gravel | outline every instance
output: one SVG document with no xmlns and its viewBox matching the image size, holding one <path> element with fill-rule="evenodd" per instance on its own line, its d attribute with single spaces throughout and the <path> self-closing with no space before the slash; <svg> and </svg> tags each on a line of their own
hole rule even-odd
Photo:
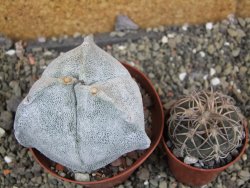
<svg viewBox="0 0 250 188">
<path fill-rule="evenodd" d="M 150 39 L 146 37 L 140 38 L 136 41 L 129 39 L 122 43 L 103 46 L 105 50 L 121 61 L 125 61 L 143 71 L 151 80 L 156 90 L 159 94 L 166 113 L 166 111 L 177 98 L 184 94 L 189 94 L 192 90 L 199 89 L 210 89 L 211 87 L 233 97 L 250 124 L 250 78 L 250 34 L 250 18 L 234 18 L 216 23 L 209 23 L 201 25 L 189 25 L 153 28 L 149 28 L 144 32 L 152 32 L 161 37 L 157 38 L 151 37 Z M 13 135 L 13 122 L 17 105 L 20 103 L 21 99 L 25 97 L 31 86 L 39 77 L 50 62 L 61 53 L 51 50 L 49 51 L 41 47 L 32 48 L 27 53 L 23 43 L 19 42 L 12 46 L 12 41 L 6 40 L 1 37 L 0 42 L 5 41 L 4 49 L 0 49 L 0 128 L 5 132 L 0 138 L 0 187 L 6 188 L 13 187 L 40 187 L 44 188 L 63 187 L 81 187 L 81 186 L 61 181 L 53 177 L 42 170 L 40 166 L 36 163 L 28 150 L 19 145 Z M 128 180 L 118 187 L 184 187 L 188 187 L 176 181 L 169 171 L 167 166 L 164 152 L 158 147 L 148 159 Z M 245 188 L 249 187 L 250 182 L 249 178 L 250 164 L 250 150 L 248 146 L 246 153 L 242 159 L 226 170 L 219 175 L 214 182 L 210 183 L 203 187 L 218 187 L 227 188 L 240 187 Z M 126 32 L 118 32 L 111 34 L 117 37 L 125 37 Z M 44 38 L 39 38 L 40 44 L 46 44 L 48 40 Z M 5 162 L 6 156 L 12 159 L 10 163 Z M 61 39 L 53 38 L 54 42 Z"/>
</svg>

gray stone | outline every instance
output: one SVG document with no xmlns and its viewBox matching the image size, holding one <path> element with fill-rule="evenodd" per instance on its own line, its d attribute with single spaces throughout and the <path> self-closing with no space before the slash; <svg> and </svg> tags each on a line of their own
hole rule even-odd
<svg viewBox="0 0 250 188">
<path fill-rule="evenodd" d="M 239 70 L 240 74 L 242 74 L 242 75 L 246 73 L 248 69 L 246 66 L 241 66 Z"/>
<path fill-rule="evenodd" d="M 214 53 L 216 49 L 214 46 L 215 45 L 209 45 L 207 49 L 207 50 L 210 55 L 214 54 Z"/>
<path fill-rule="evenodd" d="M 230 36 L 232 37 L 236 37 L 237 35 L 237 31 L 233 29 L 229 28 L 227 31 Z"/>
<path fill-rule="evenodd" d="M 239 186 L 239 187 L 245 183 L 245 181 L 241 179 L 237 179 L 236 181 L 238 186 Z"/>
<path fill-rule="evenodd" d="M 238 173 L 239 176 L 242 180 L 246 181 L 250 179 L 250 172 L 247 170 L 242 170 Z"/>
<path fill-rule="evenodd" d="M 238 18 L 238 20 L 239 24 L 243 27 L 245 27 L 246 23 L 246 21 L 242 18 Z"/>
<path fill-rule="evenodd" d="M 12 128 L 13 124 L 13 117 L 11 112 L 7 111 L 2 111 L 0 117 L 0 127 L 1 127 L 6 130 L 10 130 Z"/>
<path fill-rule="evenodd" d="M 74 176 L 75 180 L 78 181 L 90 181 L 90 175 L 86 173 L 75 173 Z"/>
<path fill-rule="evenodd" d="M 137 30 L 139 27 L 136 23 L 131 20 L 128 16 L 124 15 L 118 15 L 116 18 L 115 29 L 116 31 L 131 30 Z"/>
<path fill-rule="evenodd" d="M 5 36 L 0 35 L 0 46 L 4 48 L 6 50 L 10 49 L 10 48 L 13 44 L 12 40 L 11 40 Z"/>
<path fill-rule="evenodd" d="M 158 181 L 154 179 L 150 179 L 149 181 L 152 186 L 157 187 L 158 187 Z"/>
<path fill-rule="evenodd" d="M 131 166 L 133 164 L 133 160 L 132 160 L 128 157 L 126 157 L 126 162 L 127 166 Z"/>
<path fill-rule="evenodd" d="M 186 156 L 184 159 L 184 163 L 187 164 L 193 164 L 199 161 L 198 160 L 196 157 L 189 156 Z"/>
<path fill-rule="evenodd" d="M 7 105 L 7 110 L 12 112 L 16 112 L 16 110 L 19 104 L 21 103 L 22 99 L 19 95 L 19 97 L 14 95 L 12 95 L 10 99 L 6 101 Z"/>
<path fill-rule="evenodd" d="M 239 56 L 240 52 L 241 49 L 239 48 L 237 48 L 233 50 L 232 53 L 233 57 L 235 57 Z"/>
<path fill-rule="evenodd" d="M 13 93 L 18 97 L 22 96 L 21 95 L 21 89 L 19 85 L 19 82 L 17 81 L 11 81 L 9 84 L 9 86 L 13 89 Z"/>
<path fill-rule="evenodd" d="M 167 188 L 167 182 L 165 181 L 161 181 L 159 184 L 159 188 Z"/>
<path fill-rule="evenodd" d="M 5 131 L 4 129 L 0 127 L 0 138 L 4 136 L 6 132 Z"/>
<path fill-rule="evenodd" d="M 139 179 L 144 180 L 148 180 L 150 175 L 149 170 L 146 168 L 141 168 L 138 173 L 139 174 L 137 174 Z"/>
</svg>

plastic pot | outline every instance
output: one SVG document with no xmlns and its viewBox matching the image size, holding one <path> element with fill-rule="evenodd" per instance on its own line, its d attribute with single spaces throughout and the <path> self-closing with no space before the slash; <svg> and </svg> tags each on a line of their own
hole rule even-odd
<svg viewBox="0 0 250 188">
<path fill-rule="evenodd" d="M 246 136 L 244 140 L 243 141 L 243 145 L 241 150 L 238 156 L 229 163 L 224 166 L 218 168 L 210 169 L 203 169 L 194 167 L 186 164 L 177 158 L 175 156 L 172 152 L 168 147 L 165 141 L 164 136 L 162 136 L 162 141 L 164 149 L 166 152 L 168 161 L 168 165 L 172 173 L 177 180 L 182 183 L 191 186 L 200 186 L 205 185 L 209 183 L 215 179 L 219 174 L 220 173 L 233 164 L 238 161 L 243 154 L 246 148 L 248 141 L 248 132 L 247 123 L 245 120 L 243 124 Z"/>
<path fill-rule="evenodd" d="M 49 173 L 59 179 L 77 184 L 83 185 L 86 187 L 112 187 L 125 181 L 150 155 L 159 143 L 162 136 L 164 124 L 164 115 L 162 105 L 159 97 L 153 86 L 147 77 L 143 73 L 139 71 L 135 68 L 127 64 L 123 64 L 130 73 L 131 75 L 151 97 L 153 105 L 150 109 L 152 114 L 152 130 L 151 145 L 140 158 L 138 158 L 136 162 L 126 169 L 118 174 L 112 177 L 97 181 L 93 181 L 85 182 L 78 181 L 59 176 L 56 172 L 52 171 L 50 168 L 52 161 L 42 154 L 37 150 L 33 148 L 30 148 L 31 153 L 37 162 Z"/>
</svg>

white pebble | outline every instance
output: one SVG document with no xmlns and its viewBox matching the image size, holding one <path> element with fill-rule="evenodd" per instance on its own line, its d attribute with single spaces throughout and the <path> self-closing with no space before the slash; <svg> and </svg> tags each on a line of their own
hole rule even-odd
<svg viewBox="0 0 250 188">
<path fill-rule="evenodd" d="M 210 68 L 210 76 L 213 76 L 216 72 L 217 71 L 213 68 Z"/>
<path fill-rule="evenodd" d="M 182 82 L 184 80 L 187 74 L 188 73 L 184 72 L 179 74 L 179 78 Z"/>
<path fill-rule="evenodd" d="M 120 50 L 125 50 L 126 48 L 126 46 L 121 45 L 117 48 Z"/>
<path fill-rule="evenodd" d="M 201 57 L 205 57 L 205 52 L 201 51 L 200 52 Z"/>
<path fill-rule="evenodd" d="M 174 33 L 170 33 L 166 36 L 168 36 L 168 38 L 174 38 L 175 36 L 175 34 Z"/>
<path fill-rule="evenodd" d="M 74 177 L 76 181 L 90 181 L 90 177 L 89 174 L 85 173 L 86 174 L 82 173 L 75 173 Z"/>
<path fill-rule="evenodd" d="M 184 163 L 187 164 L 193 164 L 199 161 L 198 160 L 196 157 L 189 156 L 186 156 L 184 159 Z"/>
<path fill-rule="evenodd" d="M 230 46 L 230 43 L 229 42 L 225 42 L 224 45 L 226 46 Z"/>
<path fill-rule="evenodd" d="M 232 23 L 235 23 L 236 19 L 235 20 L 235 15 L 234 14 L 230 14 L 227 16 L 228 20 Z"/>
<path fill-rule="evenodd" d="M 149 183 L 147 179 L 145 182 L 144 180 L 144 185 L 148 185 Z"/>
<path fill-rule="evenodd" d="M 5 134 L 5 130 L 4 129 L 0 127 L 0 138 L 4 136 Z"/>
<path fill-rule="evenodd" d="M 239 93 L 241 93 L 241 90 L 239 89 L 235 90 Z"/>
<path fill-rule="evenodd" d="M 38 42 L 42 43 L 46 42 L 46 38 L 44 37 L 38 37 L 38 40 L 37 38 Z"/>
<path fill-rule="evenodd" d="M 194 54 L 198 51 L 194 48 L 192 51 Z"/>
<path fill-rule="evenodd" d="M 8 50 L 8 51 L 4 53 L 6 54 L 10 56 L 11 56 L 15 55 L 16 51 L 14 49 L 10 49 L 12 50 Z"/>
<path fill-rule="evenodd" d="M 208 75 L 204 75 L 203 78 L 205 80 L 207 80 Z"/>
<path fill-rule="evenodd" d="M 215 86 L 220 84 L 220 79 L 216 77 L 212 79 L 211 82 L 212 85 Z"/>
<path fill-rule="evenodd" d="M 247 160 L 247 155 L 245 154 L 242 155 L 242 160 L 245 161 Z"/>
<path fill-rule="evenodd" d="M 168 43 L 168 40 L 167 36 L 163 36 L 161 40 L 161 41 L 163 44 Z"/>
<path fill-rule="evenodd" d="M 131 62 L 127 62 L 132 66 L 135 66 L 135 63 L 133 61 L 129 61 Z"/>
<path fill-rule="evenodd" d="M 187 23 L 182 26 L 182 30 L 187 31 L 188 27 L 188 24 Z"/>
<path fill-rule="evenodd" d="M 45 51 L 43 55 L 46 56 L 52 56 L 54 54 L 50 51 Z"/>
<path fill-rule="evenodd" d="M 206 22 L 206 28 L 207 30 L 211 30 L 213 27 L 213 23 L 212 22 L 208 22 L 207 24 Z"/>
<path fill-rule="evenodd" d="M 6 163 L 11 163 L 12 162 L 12 158 L 8 156 L 5 156 L 4 159 Z"/>
</svg>

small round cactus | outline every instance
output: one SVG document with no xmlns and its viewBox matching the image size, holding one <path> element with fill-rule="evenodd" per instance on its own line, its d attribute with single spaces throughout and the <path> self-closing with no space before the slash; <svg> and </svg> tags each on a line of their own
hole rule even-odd
<svg viewBox="0 0 250 188">
<path fill-rule="evenodd" d="M 243 121 L 244 119 L 238 108 L 234 106 L 235 102 L 231 97 L 215 92 L 199 91 L 201 92 L 195 92 L 177 101 L 170 110 L 170 117 L 168 121 L 168 137 L 180 155 L 180 157 L 193 157 L 205 162 L 213 160 L 219 161 L 221 159 L 225 158 L 234 150 L 241 145 L 245 136 L 244 132 Z"/>
</svg>

